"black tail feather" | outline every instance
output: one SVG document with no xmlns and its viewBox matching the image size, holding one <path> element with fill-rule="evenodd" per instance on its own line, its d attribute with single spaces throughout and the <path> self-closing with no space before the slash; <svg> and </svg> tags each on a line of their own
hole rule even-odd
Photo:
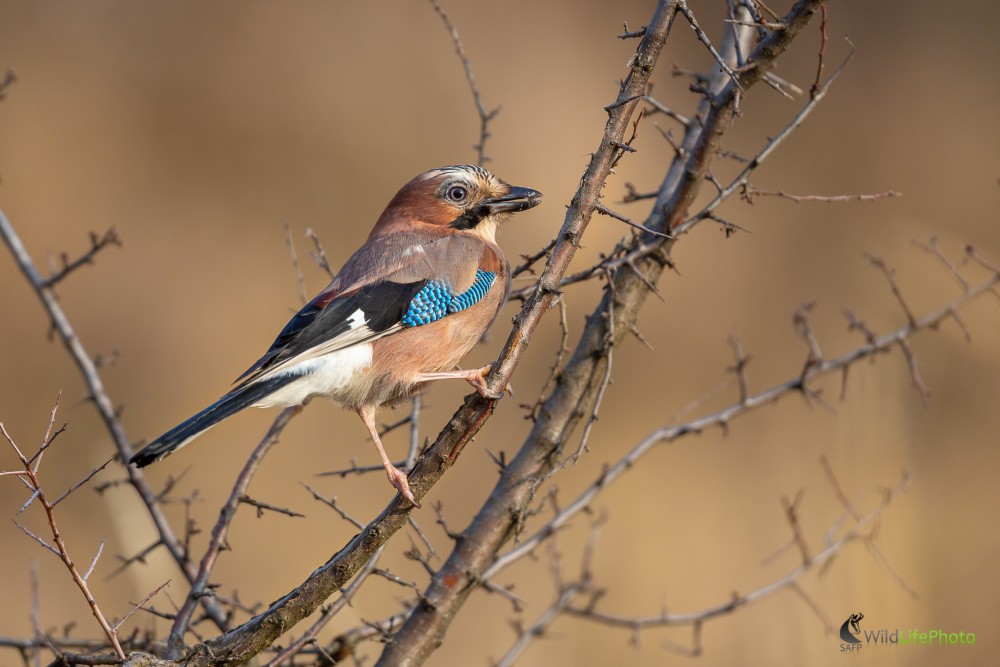
<svg viewBox="0 0 1000 667">
<path fill-rule="evenodd" d="M 267 380 L 256 382 L 229 393 L 202 411 L 165 433 L 134 455 L 129 462 L 139 467 L 143 467 L 161 459 L 183 446 L 206 430 L 230 416 L 255 403 L 298 378 L 294 375 L 284 375 Z"/>
</svg>

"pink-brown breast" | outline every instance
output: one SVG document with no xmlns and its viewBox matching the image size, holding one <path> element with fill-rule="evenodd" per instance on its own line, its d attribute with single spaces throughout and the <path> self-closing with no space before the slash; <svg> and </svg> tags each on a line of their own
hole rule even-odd
<svg viewBox="0 0 1000 667">
<path fill-rule="evenodd" d="M 485 243 L 478 268 L 497 274 L 493 284 L 481 300 L 469 308 L 425 325 L 409 328 L 373 342 L 372 367 L 363 372 L 372 402 L 380 404 L 397 402 L 419 391 L 425 383 L 418 382 L 417 377 L 422 373 L 453 370 L 484 335 L 505 302 L 509 288 L 509 267 L 499 248 Z M 462 291 L 470 285 L 457 285 L 455 291 Z"/>
</svg>

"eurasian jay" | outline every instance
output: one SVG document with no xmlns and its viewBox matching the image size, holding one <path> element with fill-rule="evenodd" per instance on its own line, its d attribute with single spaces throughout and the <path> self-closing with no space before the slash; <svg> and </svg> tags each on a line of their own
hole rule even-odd
<svg viewBox="0 0 1000 667">
<path fill-rule="evenodd" d="M 432 380 L 452 378 L 468 380 L 484 398 L 500 398 L 490 393 L 484 379 L 491 366 L 461 371 L 456 366 L 489 328 L 506 300 L 510 285 L 510 267 L 494 236 L 499 223 L 511 214 L 540 204 L 542 194 L 532 189 L 511 186 L 480 166 L 460 165 L 431 170 L 414 178 L 397 193 L 378 219 L 366 242 L 350 257 L 330 284 L 290 319 L 265 354 L 236 380 L 235 387 L 212 405 L 154 440 L 129 460 L 140 468 L 163 458 L 223 420 L 247 407 L 297 406 L 315 397 L 325 397 L 358 413 L 370 433 L 392 485 L 415 506 L 405 473 L 392 464 L 381 442 L 375 421 L 376 409 L 410 398 Z"/>
</svg>

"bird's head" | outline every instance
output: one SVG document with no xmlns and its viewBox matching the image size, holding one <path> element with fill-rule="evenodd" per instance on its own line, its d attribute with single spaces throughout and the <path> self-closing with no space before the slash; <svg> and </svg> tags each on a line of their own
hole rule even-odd
<svg viewBox="0 0 1000 667">
<path fill-rule="evenodd" d="M 511 214 L 529 209 L 541 203 L 542 194 L 530 188 L 511 186 L 482 167 L 471 165 L 460 165 L 440 168 L 425 172 L 407 183 L 390 202 L 376 225 L 372 235 L 419 225 L 427 225 L 479 235 L 491 242 L 495 242 L 496 225 Z"/>
</svg>

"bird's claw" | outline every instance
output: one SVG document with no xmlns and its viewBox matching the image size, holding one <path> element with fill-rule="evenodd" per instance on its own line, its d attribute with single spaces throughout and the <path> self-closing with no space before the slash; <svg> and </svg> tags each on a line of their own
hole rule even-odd
<svg viewBox="0 0 1000 667">
<path fill-rule="evenodd" d="M 497 400 L 503 397 L 506 391 L 512 398 L 514 395 L 513 389 L 509 383 L 505 385 L 504 391 L 498 392 L 491 390 L 488 386 L 485 379 L 487 375 L 491 372 L 493 366 L 487 365 L 475 371 L 467 378 L 469 382 L 483 398 L 490 400 Z"/>
<path fill-rule="evenodd" d="M 390 468 L 386 468 L 387 475 L 391 484 L 400 494 L 404 498 L 414 506 L 419 509 L 421 506 L 414 496 L 408 484 L 407 474 L 394 466 Z"/>
</svg>

